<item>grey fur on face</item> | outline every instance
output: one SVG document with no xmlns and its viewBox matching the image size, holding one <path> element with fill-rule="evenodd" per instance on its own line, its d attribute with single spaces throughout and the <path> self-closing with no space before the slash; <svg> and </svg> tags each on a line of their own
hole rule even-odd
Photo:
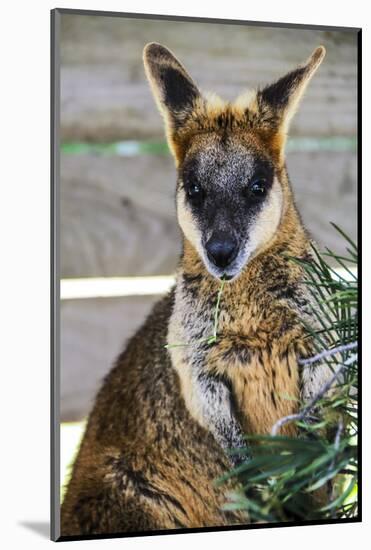
<svg viewBox="0 0 371 550">
<path fill-rule="evenodd" d="M 226 276 L 229 280 L 238 276 L 250 257 L 276 230 L 281 214 L 282 205 L 280 184 L 275 177 L 273 166 L 268 156 L 264 156 L 252 146 L 246 146 L 232 136 L 227 137 L 210 135 L 197 138 L 187 154 L 178 174 L 177 201 L 179 223 L 187 239 L 193 244 L 209 272 L 218 279 Z M 236 244 L 237 248 L 235 256 L 229 265 L 221 267 L 211 262 L 206 251 L 206 245 L 215 232 L 220 232 L 231 237 Z M 263 197 L 256 197 L 251 190 L 255 182 L 264 182 L 265 189 Z M 200 200 L 194 201 L 190 195 L 195 184 L 199 189 Z"/>
</svg>

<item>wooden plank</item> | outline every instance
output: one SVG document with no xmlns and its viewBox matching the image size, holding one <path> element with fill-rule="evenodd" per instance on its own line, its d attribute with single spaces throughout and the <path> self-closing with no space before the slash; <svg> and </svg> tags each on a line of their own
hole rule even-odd
<svg viewBox="0 0 371 550">
<path fill-rule="evenodd" d="M 353 135 L 356 130 L 356 78 L 357 40 L 355 32 L 322 31 L 305 29 L 285 29 L 217 24 L 155 21 L 63 14 L 61 32 L 61 136 L 63 141 L 74 140 L 107 141 L 125 139 L 157 138 L 163 136 L 162 121 L 153 102 L 142 66 L 142 51 L 145 44 L 154 40 L 167 45 L 183 62 L 202 89 L 214 91 L 227 99 L 232 99 L 246 89 L 271 82 L 306 59 L 316 46 L 323 44 L 327 49 L 327 56 L 306 94 L 305 100 L 292 125 L 292 135 Z"/>
<path fill-rule="evenodd" d="M 80 420 L 89 413 L 94 397 L 100 386 L 105 375 L 112 366 L 115 359 L 124 347 L 127 340 L 132 336 L 148 314 L 153 304 L 159 297 L 132 297 L 128 298 L 111 298 L 62 301 L 61 307 L 61 421 L 71 421 Z"/>
<path fill-rule="evenodd" d="M 326 246 L 336 252 L 344 252 L 344 240 L 329 223 L 334 222 L 346 232 L 353 240 L 357 242 L 357 159 L 355 153 L 343 153 L 327 152 L 325 153 L 291 153 L 288 157 L 288 169 L 298 208 L 304 223 L 320 247 Z"/>
<path fill-rule="evenodd" d="M 180 249 L 180 237 L 175 216 L 174 194 L 175 184 L 175 170 L 170 158 L 149 156 L 134 159 L 62 156 L 61 217 L 61 277 L 157 275 L 169 273 L 174 270 Z"/>
<path fill-rule="evenodd" d="M 172 159 L 168 157 L 143 156 L 134 158 L 62 155 L 61 170 L 61 278 L 76 277 L 164 275 L 174 271 L 181 248 L 181 239 L 176 220 L 174 198 L 176 177 Z M 356 153 L 317 152 L 313 153 L 293 152 L 288 155 L 288 167 L 299 209 L 307 226 L 321 245 L 326 245 L 336 250 L 342 250 L 342 240 L 328 223 L 333 220 L 355 239 L 356 232 Z"/>
</svg>

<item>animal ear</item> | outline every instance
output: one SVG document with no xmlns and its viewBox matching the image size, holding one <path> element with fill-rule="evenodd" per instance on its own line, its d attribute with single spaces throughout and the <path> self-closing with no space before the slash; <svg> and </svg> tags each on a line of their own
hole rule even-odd
<svg viewBox="0 0 371 550">
<path fill-rule="evenodd" d="M 297 108 L 301 98 L 309 82 L 324 58 L 326 51 L 323 46 L 319 46 L 308 59 L 305 64 L 290 72 L 274 83 L 266 87 L 258 92 L 258 101 L 264 111 L 268 108 L 277 124 L 279 132 L 286 133 L 290 122 Z"/>
<path fill-rule="evenodd" d="M 197 100 L 201 95 L 197 87 L 185 69 L 170 51 L 162 45 L 155 43 L 150 43 L 145 46 L 143 56 L 145 70 L 152 89 L 153 94 L 160 110 L 164 116 L 168 131 L 171 133 L 175 132 L 187 119 L 193 110 Z"/>
</svg>

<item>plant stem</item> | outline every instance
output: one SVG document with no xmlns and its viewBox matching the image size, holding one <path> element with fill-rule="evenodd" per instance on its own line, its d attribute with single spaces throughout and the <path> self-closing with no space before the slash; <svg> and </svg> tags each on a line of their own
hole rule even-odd
<svg viewBox="0 0 371 550">
<path fill-rule="evenodd" d="M 303 408 L 301 412 L 283 417 L 276 422 L 273 426 L 271 431 L 271 435 L 275 436 L 282 426 L 289 422 L 296 420 L 303 420 L 311 411 L 315 406 L 320 399 L 324 396 L 346 367 L 354 363 L 358 358 L 357 354 L 354 354 L 345 361 L 338 369 L 333 375 L 322 387 L 318 392 L 307 405 Z"/>
<path fill-rule="evenodd" d="M 217 339 L 217 332 L 219 312 L 221 298 L 223 291 L 225 283 L 225 279 L 223 277 L 218 293 L 215 311 L 214 322 L 213 338 Z"/>
<path fill-rule="evenodd" d="M 218 292 L 214 316 L 213 332 L 211 336 L 198 340 L 193 343 L 196 344 L 206 342 L 210 345 L 217 341 L 217 331 L 219 318 L 219 314 L 221 298 L 224 288 L 225 283 L 225 279 L 223 278 Z M 167 349 L 179 347 L 184 347 L 192 345 L 191 341 L 190 343 L 184 343 L 168 344 L 164 345 L 164 348 Z"/>
<path fill-rule="evenodd" d="M 323 359 L 327 357 L 335 355 L 336 353 L 340 353 L 346 351 L 356 348 L 358 344 L 357 342 L 353 342 L 348 344 L 342 345 L 329 350 L 325 350 L 322 352 L 310 358 L 306 359 L 298 359 L 298 363 L 302 365 L 306 365 L 314 363 Z"/>
</svg>

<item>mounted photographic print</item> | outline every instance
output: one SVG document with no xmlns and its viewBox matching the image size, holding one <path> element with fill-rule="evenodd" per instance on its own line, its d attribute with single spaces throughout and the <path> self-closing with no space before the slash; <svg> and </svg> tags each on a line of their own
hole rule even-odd
<svg viewBox="0 0 371 550">
<path fill-rule="evenodd" d="M 358 258 L 357 181 L 360 170 L 357 135 L 361 29 L 56 9 L 52 11 L 52 350 L 52 539 L 65 540 L 360 521 L 358 454 Z"/>
</svg>

